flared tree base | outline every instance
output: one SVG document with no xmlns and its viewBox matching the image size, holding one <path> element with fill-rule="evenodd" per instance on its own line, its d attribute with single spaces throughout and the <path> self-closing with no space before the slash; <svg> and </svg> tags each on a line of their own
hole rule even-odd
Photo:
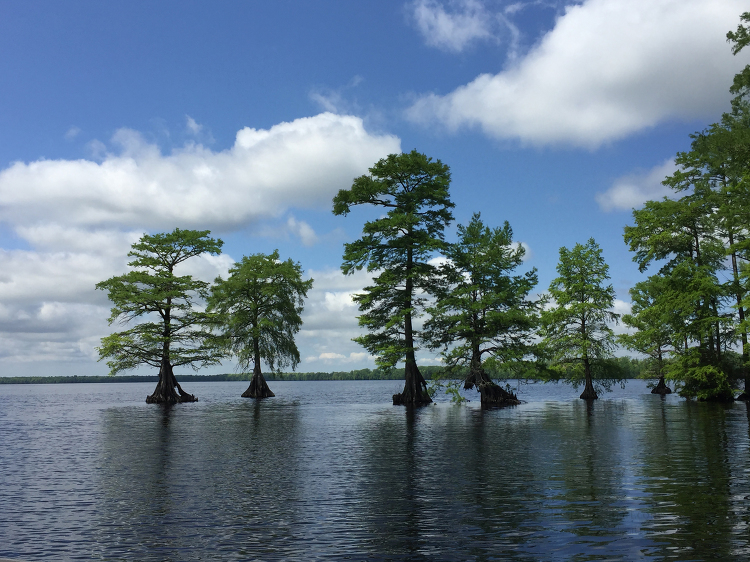
<svg viewBox="0 0 750 562">
<path fill-rule="evenodd" d="M 151 404 L 166 404 L 168 405 L 180 403 L 197 402 L 198 400 L 195 396 L 182 390 L 172 371 L 171 365 L 166 365 L 161 368 L 159 381 L 153 394 L 146 397 L 146 403 Z"/>
<path fill-rule="evenodd" d="M 580 399 L 587 400 L 594 400 L 598 399 L 598 396 L 595 390 L 594 390 L 592 382 L 589 380 L 587 380 L 583 393 L 580 395 Z"/>
<path fill-rule="evenodd" d="M 482 407 L 487 407 L 513 405 L 517 405 L 521 403 L 515 394 L 507 391 L 492 381 L 488 374 L 481 368 L 471 372 L 464 382 L 464 389 L 469 390 L 475 386 L 480 393 Z"/>
<path fill-rule="evenodd" d="M 521 402 L 514 393 L 507 391 L 495 383 L 492 382 L 479 385 L 478 389 L 480 393 L 481 401 L 481 405 L 484 407 L 488 407 L 514 405 L 520 404 Z"/>
<path fill-rule="evenodd" d="M 672 393 L 672 390 L 665 384 L 664 378 L 660 378 L 659 382 L 651 391 L 652 394 L 666 395 Z"/>
<path fill-rule="evenodd" d="M 405 370 L 405 386 L 403 392 L 392 396 L 393 401 L 393 405 L 416 406 L 422 406 L 432 403 L 432 399 L 427 391 L 427 384 L 420 372 L 415 363 L 407 363 Z"/>
<path fill-rule="evenodd" d="M 275 396 L 268 386 L 266 381 L 260 371 L 255 371 L 248 389 L 240 396 L 247 398 L 252 398 L 261 399 Z"/>
</svg>

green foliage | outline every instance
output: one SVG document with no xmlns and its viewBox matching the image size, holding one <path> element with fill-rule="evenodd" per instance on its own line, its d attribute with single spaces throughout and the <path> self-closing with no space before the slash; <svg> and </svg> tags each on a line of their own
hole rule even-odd
<svg viewBox="0 0 750 562">
<path fill-rule="evenodd" d="M 721 365 L 716 365 L 708 363 L 697 348 L 692 348 L 680 356 L 678 360 L 668 365 L 667 377 L 678 382 L 677 386 L 680 396 L 702 400 L 723 401 L 729 401 L 733 399 L 732 381 L 727 370 Z"/>
<path fill-rule="evenodd" d="M 257 254 L 244 257 L 229 270 L 229 277 L 225 280 L 220 277 L 216 279 L 208 301 L 208 311 L 214 313 L 215 327 L 219 329 L 225 348 L 236 357 L 241 368 L 246 369 L 252 365 L 259 366 L 262 360 L 267 363 L 271 371 L 279 372 L 282 367 L 291 366 L 293 371 L 301 359 L 294 338 L 302 324 L 301 315 L 307 293 L 313 285 L 313 279 L 302 281 L 303 272 L 300 265 L 291 260 L 279 261 L 279 253 L 276 249 L 271 255 Z"/>
<path fill-rule="evenodd" d="M 533 340 L 538 322 L 539 303 L 529 301 L 529 294 L 538 282 L 535 268 L 522 275 L 510 275 L 522 263 L 525 251 L 520 244 L 514 244 L 512 229 L 507 221 L 500 227 L 492 229 L 484 225 L 478 212 L 467 226 L 458 225 L 458 241 L 447 248 L 446 255 L 449 261 L 440 268 L 445 284 L 440 292 L 435 305 L 428 310 L 432 317 L 425 323 L 426 336 L 432 349 L 442 348 L 445 364 L 451 366 L 471 366 L 475 369 L 480 369 L 485 356 L 489 358 L 489 368 L 494 371 L 519 369 L 523 361 L 528 359 L 534 350 Z"/>
<path fill-rule="evenodd" d="M 692 136 L 691 149 L 677 154 L 676 161 L 680 168 L 662 182 L 676 192 L 686 194 L 676 200 L 648 201 L 642 209 L 633 212 L 636 225 L 625 229 L 625 237 L 642 271 L 658 262 L 660 266 L 658 274 L 660 289 L 654 293 L 648 314 L 652 316 L 650 323 L 656 326 L 660 317 L 672 348 L 671 354 L 676 357 L 666 374 L 680 385 L 682 395 L 691 397 L 722 396 L 735 379 L 724 370 L 724 355 L 738 340 L 747 348 L 747 323 L 743 317 L 748 303 L 748 280 L 742 273 L 750 256 L 748 229 L 750 222 L 750 184 L 745 180 L 750 170 L 750 110 L 745 102 L 738 99 L 733 104 L 732 112 L 723 115 L 721 121 Z M 642 324 L 634 337 L 642 340 L 648 337 Z M 738 31 L 737 38 L 745 42 L 746 36 Z M 713 391 L 705 386 L 711 383 L 718 385 Z"/>
<path fill-rule="evenodd" d="M 750 43 L 750 12 L 744 12 L 740 17 L 741 22 L 738 26 L 735 32 L 729 31 L 726 36 L 728 41 L 733 43 L 731 50 L 733 55 L 737 55 L 740 51 Z M 742 71 L 735 75 L 730 91 L 739 97 L 745 97 L 750 89 L 750 65 L 746 65 Z"/>
<path fill-rule="evenodd" d="M 577 243 L 571 251 L 564 247 L 560 248 L 560 260 L 557 266 L 559 277 L 553 280 L 549 289 L 553 304 L 541 314 L 543 342 L 542 346 L 551 366 L 545 377 L 552 379 L 562 379 L 577 385 L 587 380 L 597 379 L 606 388 L 609 380 L 619 380 L 624 377 L 618 372 L 613 372 L 618 363 L 604 361 L 611 359 L 616 337 L 607 323 L 617 322 L 620 316 L 610 311 L 614 304 L 615 293 L 612 285 L 603 285 L 609 278 L 608 267 L 603 258 L 600 248 L 593 238 L 584 245 Z"/>
<path fill-rule="evenodd" d="M 363 268 L 377 273 L 372 284 L 353 298 L 360 308 L 359 324 L 370 332 L 354 339 L 376 356 L 378 365 L 389 369 L 402 360 L 413 362 L 419 334 L 411 322 L 425 306 L 427 296 L 436 292 L 437 269 L 427 261 L 445 248 L 444 228 L 453 218 L 450 210 L 454 205 L 449 198 L 450 171 L 447 166 L 413 150 L 409 153 L 392 154 L 376 163 L 367 174 L 355 179 L 350 189 L 339 191 L 333 201 L 333 212 L 337 215 L 347 215 L 353 206 L 367 204 L 386 209 L 385 215 L 364 224 L 362 238 L 345 245 L 342 270 L 346 275 Z"/>
<path fill-rule="evenodd" d="M 650 360 L 645 374 L 658 378 L 664 376 L 664 368 L 670 352 L 675 346 L 673 338 L 678 331 L 675 327 L 680 321 L 668 303 L 671 289 L 668 285 L 667 279 L 661 276 L 651 276 L 647 280 L 636 284 L 630 291 L 632 301 L 631 314 L 622 315 L 622 321 L 636 332 L 618 336 L 619 343 L 634 351 L 648 356 Z"/>
<path fill-rule="evenodd" d="M 142 365 L 160 367 L 164 360 L 175 366 L 189 365 L 195 368 L 218 363 L 221 355 L 215 338 L 206 326 L 210 316 L 195 309 L 197 301 L 205 299 L 208 293 L 208 284 L 186 275 L 175 275 L 175 267 L 186 260 L 204 253 L 219 254 L 223 242 L 209 237 L 209 231 L 175 230 L 170 233 L 143 236 L 127 255 L 133 259 L 129 263 L 133 270 L 123 275 L 113 277 L 96 285 L 97 289 L 106 291 L 113 304 L 109 321 L 110 325 L 115 322 L 126 323 L 139 320 L 131 329 L 105 336 L 98 350 L 101 360 L 107 358 L 111 375 Z"/>
</svg>

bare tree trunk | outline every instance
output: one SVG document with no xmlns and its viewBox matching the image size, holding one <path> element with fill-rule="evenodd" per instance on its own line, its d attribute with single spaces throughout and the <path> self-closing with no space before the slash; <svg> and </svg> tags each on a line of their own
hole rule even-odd
<svg viewBox="0 0 750 562">
<path fill-rule="evenodd" d="M 515 394 L 507 391 L 492 381 L 492 380 L 483 368 L 481 362 L 481 356 L 479 352 L 478 345 L 472 350 L 472 358 L 470 366 L 470 372 L 464 382 L 464 389 L 468 390 L 475 386 L 480 393 L 481 399 L 481 403 L 482 407 L 509 405 L 516 405 L 521 403 Z"/>
<path fill-rule="evenodd" d="M 393 395 L 393 405 L 419 406 L 433 403 L 427 391 L 427 384 L 417 366 L 414 349 L 414 339 L 411 312 L 407 312 L 404 321 L 404 342 L 407 349 L 405 361 L 405 387 L 402 393 Z M 409 311 L 412 305 L 413 281 L 410 276 L 413 267 L 412 248 L 407 248 L 407 275 L 405 285 L 406 298 L 405 307 Z"/>
<path fill-rule="evenodd" d="M 666 385 L 665 380 L 663 376 L 661 376 L 657 385 L 652 389 L 651 394 L 658 394 L 662 395 L 671 394 L 672 390 Z"/>
<path fill-rule="evenodd" d="M 432 401 L 427 390 L 427 384 L 418 368 L 412 352 L 407 354 L 407 358 L 405 366 L 405 386 L 402 393 L 393 395 L 393 405 L 419 406 L 428 404 Z M 411 360 L 408 358 L 411 354 Z"/>
<path fill-rule="evenodd" d="M 198 400 L 194 395 L 184 392 L 174 376 L 172 366 L 166 358 L 163 358 L 159 374 L 159 380 L 155 389 L 154 393 L 146 397 L 146 402 L 150 404 L 172 404 L 188 402 L 197 402 Z"/>
<path fill-rule="evenodd" d="M 248 389 L 240 396 L 248 398 L 254 398 L 258 399 L 270 397 L 274 397 L 275 395 L 268 386 L 261 372 L 259 365 L 256 365 L 253 371 L 253 376 Z"/>
<path fill-rule="evenodd" d="M 598 399 L 598 396 L 594 389 L 592 379 L 589 359 L 586 355 L 584 359 L 585 387 L 583 392 L 580 396 L 581 399 L 587 400 L 591 400 Z"/>
</svg>

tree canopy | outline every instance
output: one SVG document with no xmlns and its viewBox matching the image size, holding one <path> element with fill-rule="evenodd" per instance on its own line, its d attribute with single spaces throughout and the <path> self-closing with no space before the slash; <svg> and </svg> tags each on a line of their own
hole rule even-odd
<svg viewBox="0 0 750 562">
<path fill-rule="evenodd" d="M 375 274 L 372 284 L 354 298 L 360 309 L 359 323 L 369 333 L 354 339 L 376 356 L 377 365 L 392 369 L 400 360 L 405 362 L 405 387 L 403 393 L 394 395 L 394 404 L 422 404 L 431 402 L 424 379 L 417 366 L 415 354 L 420 336 L 413 319 L 424 309 L 427 297 L 436 291 L 437 268 L 428 261 L 445 248 L 444 229 L 453 218 L 451 210 L 454 206 L 449 197 L 450 173 L 448 166 L 414 150 L 410 153 L 392 154 L 378 161 L 366 174 L 355 179 L 350 189 L 340 190 L 333 200 L 333 213 L 346 216 L 354 205 L 371 205 L 385 209 L 385 215 L 365 223 L 361 239 L 345 244 L 342 270 L 346 275 L 363 268 Z"/>
<path fill-rule="evenodd" d="M 139 320 L 132 328 L 103 337 L 99 349 L 100 360 L 107 359 L 111 375 L 143 365 L 159 367 L 159 382 L 153 395 L 147 397 L 147 402 L 166 403 L 194 401 L 194 396 L 183 392 L 172 373 L 175 366 L 190 366 L 195 369 L 220 362 L 221 355 L 216 339 L 207 325 L 208 315 L 195 308 L 195 304 L 208 296 L 208 283 L 195 279 L 190 275 L 178 275 L 175 271 L 176 267 L 187 260 L 205 253 L 216 255 L 220 253 L 223 242 L 209 237 L 210 231 L 201 231 L 176 229 L 172 232 L 142 236 L 127 255 L 133 259 L 128 264 L 134 270 L 98 283 L 95 288 L 106 291 L 113 304 L 109 321 L 110 325 L 116 322 L 127 323 Z"/>
<path fill-rule="evenodd" d="M 304 306 L 304 300 L 313 283 L 312 279 L 302 281 L 303 272 L 300 265 L 290 259 L 279 261 L 279 253 L 277 249 L 272 254 L 255 254 L 244 257 L 230 269 L 227 280 L 217 277 L 208 301 L 208 311 L 214 313 L 215 325 L 221 333 L 223 344 L 237 359 L 240 368 L 247 369 L 252 365 L 253 375 L 250 386 L 242 396 L 257 398 L 273 396 L 261 372 L 261 362 L 265 362 L 271 371 L 278 373 L 280 369 L 289 366 L 294 370 L 301 359 L 294 338 L 302 324 L 301 314 Z"/>
<path fill-rule="evenodd" d="M 598 398 L 593 382 L 595 377 L 598 384 L 608 385 L 612 381 L 620 378 L 613 370 L 615 366 L 609 359 L 615 346 L 615 335 L 609 324 L 618 321 L 619 315 L 613 312 L 615 292 L 612 284 L 604 285 L 609 278 L 608 266 L 604 260 L 599 246 L 592 237 L 585 245 L 577 244 L 570 250 L 564 247 L 560 248 L 560 260 L 557 266 L 558 277 L 551 282 L 549 289 L 552 302 L 550 307 L 542 311 L 542 333 L 544 337 L 543 346 L 552 363 L 551 373 L 576 385 L 585 383 L 581 399 L 594 399 Z"/>
<path fill-rule="evenodd" d="M 522 263 L 525 251 L 521 244 L 513 244 L 513 232 L 507 220 L 502 227 L 491 229 L 482 222 L 480 214 L 476 212 L 467 226 L 458 225 L 458 241 L 446 248 L 447 263 L 441 267 L 447 286 L 439 293 L 435 306 L 428 309 L 431 316 L 424 326 L 432 348 L 444 348 L 444 360 L 447 366 L 461 366 L 468 370 L 464 385 L 467 390 L 476 385 L 481 394 L 483 404 L 517 402 L 516 397 L 504 391 L 492 381 L 485 368 L 488 363 L 494 367 L 501 366 L 507 371 L 512 371 L 524 363 L 532 352 L 534 332 L 538 319 L 538 304 L 529 300 L 529 293 L 537 285 L 536 269 L 521 275 L 511 275 Z"/>
</svg>

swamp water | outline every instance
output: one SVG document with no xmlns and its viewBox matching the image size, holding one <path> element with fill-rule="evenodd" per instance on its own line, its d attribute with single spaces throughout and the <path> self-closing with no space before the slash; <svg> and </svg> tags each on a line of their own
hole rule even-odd
<svg viewBox="0 0 750 562">
<path fill-rule="evenodd" d="M 750 412 L 744 403 L 718 406 L 650 395 L 643 381 L 632 381 L 588 406 L 571 387 L 560 385 L 522 385 L 519 397 L 529 402 L 513 408 L 481 410 L 474 390 L 467 393 L 473 402 L 460 407 L 444 402 L 412 411 L 390 405 L 390 396 L 404 385 L 396 381 L 270 382 L 276 397 L 259 402 L 239 397 L 247 382 L 186 383 L 184 387 L 201 401 L 169 408 L 144 404 L 154 383 L 0 385 L 0 557 L 37 561 L 99 560 L 114 561 L 275 560 L 746 560 L 750 558 Z"/>
</svg>

